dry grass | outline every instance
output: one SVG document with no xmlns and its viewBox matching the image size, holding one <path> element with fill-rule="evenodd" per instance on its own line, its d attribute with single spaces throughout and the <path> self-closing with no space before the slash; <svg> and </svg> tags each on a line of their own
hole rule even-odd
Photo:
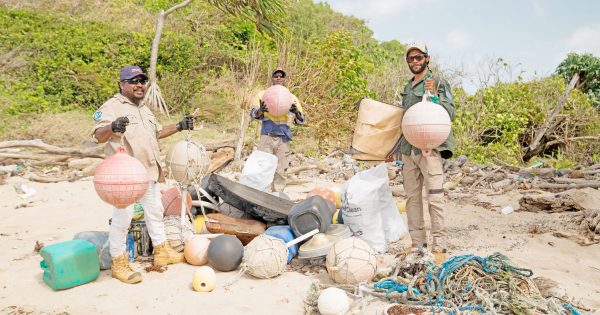
<svg viewBox="0 0 600 315">
<path fill-rule="evenodd" d="M 79 146 L 84 140 L 91 140 L 90 134 L 93 124 L 91 114 L 80 111 L 71 111 L 71 112 L 52 114 L 32 114 L 28 116 L 22 116 L 18 119 L 7 119 L 4 127 L 4 131 L 0 136 L 0 140 L 17 140 L 40 139 L 49 144 L 61 146 Z"/>
</svg>

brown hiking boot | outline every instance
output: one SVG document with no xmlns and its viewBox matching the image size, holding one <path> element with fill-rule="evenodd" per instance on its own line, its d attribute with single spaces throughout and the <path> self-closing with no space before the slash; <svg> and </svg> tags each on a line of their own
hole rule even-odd
<svg viewBox="0 0 600 315">
<path fill-rule="evenodd" d="M 121 281 L 128 284 L 134 284 L 142 281 L 142 275 L 131 268 L 128 261 L 126 254 L 116 257 L 112 257 L 112 266 L 111 264 L 112 277 L 116 278 Z"/>
<path fill-rule="evenodd" d="M 169 264 L 179 263 L 184 261 L 184 257 L 183 253 L 180 253 L 174 250 L 168 243 L 168 241 L 166 241 L 161 244 L 155 247 L 153 251 L 154 258 L 153 265 L 156 267 L 163 267 Z"/>
</svg>

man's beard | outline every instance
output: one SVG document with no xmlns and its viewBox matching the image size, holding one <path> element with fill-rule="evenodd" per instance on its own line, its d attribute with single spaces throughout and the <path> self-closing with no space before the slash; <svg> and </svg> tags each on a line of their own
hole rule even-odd
<svg viewBox="0 0 600 315">
<path fill-rule="evenodd" d="M 412 66 L 409 66 L 410 71 L 415 75 L 423 72 L 427 67 L 428 63 L 427 62 L 423 62 L 415 71 Z"/>
</svg>

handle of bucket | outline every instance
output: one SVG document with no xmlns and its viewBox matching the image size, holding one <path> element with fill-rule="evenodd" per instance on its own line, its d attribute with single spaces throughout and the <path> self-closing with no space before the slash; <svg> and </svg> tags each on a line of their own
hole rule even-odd
<svg viewBox="0 0 600 315">
<path fill-rule="evenodd" d="M 319 232 L 319 229 L 315 229 L 293 240 L 288 242 L 285 244 L 288 248 L 311 237 Z"/>
</svg>

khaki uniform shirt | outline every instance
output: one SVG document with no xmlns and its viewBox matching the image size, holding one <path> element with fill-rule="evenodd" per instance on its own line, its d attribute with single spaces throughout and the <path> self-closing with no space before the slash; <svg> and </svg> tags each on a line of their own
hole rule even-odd
<svg viewBox="0 0 600 315">
<path fill-rule="evenodd" d="M 115 134 L 109 139 L 105 145 L 104 150 L 106 157 L 113 155 L 118 147 L 123 145 L 126 150 L 128 154 L 139 160 L 146 168 L 151 181 L 164 182 L 164 176 L 163 171 L 166 167 L 160 157 L 160 151 L 158 142 L 159 134 L 162 129 L 162 125 L 158 123 L 157 119 L 148 107 L 143 105 L 138 106 L 129 101 L 126 97 L 118 93 L 102 105 L 94 114 L 94 118 L 95 124 L 92 131 L 92 135 L 95 142 L 98 143 L 93 133 L 98 129 L 111 124 L 116 118 L 126 116 L 131 123 L 127 126 L 125 134 Z M 123 136 L 123 144 L 121 142 Z"/>
</svg>

